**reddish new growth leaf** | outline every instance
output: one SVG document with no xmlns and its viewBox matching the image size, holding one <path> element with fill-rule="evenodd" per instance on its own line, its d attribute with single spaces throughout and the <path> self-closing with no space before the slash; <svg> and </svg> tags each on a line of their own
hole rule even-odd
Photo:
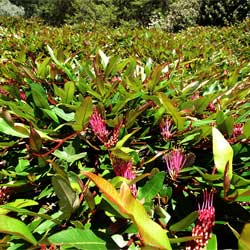
<svg viewBox="0 0 250 250">
<path fill-rule="evenodd" d="M 133 180 L 136 176 L 134 172 L 133 173 L 132 165 L 132 161 L 126 161 L 122 159 L 117 158 L 113 156 L 111 156 L 111 160 L 114 171 L 116 175 L 117 176 L 121 176 L 128 179 L 129 180 Z M 134 197 L 136 196 L 137 192 L 136 185 L 134 184 L 130 186 L 130 189 Z"/>
<path fill-rule="evenodd" d="M 92 114 L 90 120 L 90 125 L 93 131 L 101 142 L 103 143 L 106 148 L 110 148 L 114 146 L 117 142 L 118 140 L 119 132 L 122 126 L 122 121 L 114 128 L 113 133 L 109 139 L 109 132 L 107 129 L 105 121 L 98 112 L 97 109 L 95 109 Z"/>
<path fill-rule="evenodd" d="M 214 192 L 212 191 L 208 192 L 207 190 L 203 191 L 203 200 L 202 204 L 197 205 L 199 206 L 198 215 L 199 213 L 198 219 L 196 225 L 193 229 L 192 232 L 192 236 L 200 237 L 190 242 L 188 246 L 187 245 L 186 250 L 202 250 L 207 245 L 208 241 L 211 237 L 212 231 L 213 225 L 214 227 L 215 215 L 215 209 L 213 205 L 213 200 Z"/>
<path fill-rule="evenodd" d="M 184 166 L 186 162 L 187 158 L 181 149 L 174 149 L 174 150 L 169 153 L 169 154 L 164 157 L 166 164 L 168 172 L 172 180 L 176 180 L 178 177 L 180 171 Z"/>
</svg>

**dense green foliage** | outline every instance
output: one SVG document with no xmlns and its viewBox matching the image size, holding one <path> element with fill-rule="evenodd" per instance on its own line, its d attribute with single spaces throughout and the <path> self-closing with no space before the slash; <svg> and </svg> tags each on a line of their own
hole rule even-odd
<svg viewBox="0 0 250 250">
<path fill-rule="evenodd" d="M 250 23 L 248 19 L 240 24 L 225 28 L 202 27 L 190 28 L 180 33 L 170 34 L 158 29 L 131 29 L 124 28 L 110 29 L 95 25 L 66 25 L 61 28 L 47 26 L 34 19 L 27 20 L 4 18 L 0 20 L 0 176 L 0 217 L 1 247 L 9 250 L 44 249 L 54 246 L 60 249 L 140 249 L 144 244 L 146 249 L 160 249 L 149 246 L 163 246 L 167 249 L 182 249 L 196 239 L 191 237 L 196 224 L 201 195 L 204 190 L 213 190 L 214 202 L 210 199 L 205 207 L 212 203 L 215 210 L 215 224 L 210 223 L 214 235 L 208 242 L 208 249 L 238 248 L 249 249 L 250 213 L 250 157 L 250 118 L 249 114 L 250 86 Z M 182 157 L 178 169 L 170 169 L 176 163 L 170 156 L 174 153 Z M 129 169 L 129 173 L 120 173 L 123 166 Z"/>
<path fill-rule="evenodd" d="M 60 25 L 64 23 L 73 24 L 84 22 L 90 22 L 113 27 L 124 25 L 132 27 L 137 26 L 159 26 L 168 31 L 177 31 L 184 28 L 196 25 L 228 25 L 244 19 L 250 14 L 250 0 L 225 0 L 221 1 L 207 0 L 193 0 L 189 1 L 179 0 L 116 0 L 31 0 L 10 0 L 10 2 L 25 9 L 26 17 L 36 16 L 40 16 L 48 23 L 55 25 Z"/>
</svg>

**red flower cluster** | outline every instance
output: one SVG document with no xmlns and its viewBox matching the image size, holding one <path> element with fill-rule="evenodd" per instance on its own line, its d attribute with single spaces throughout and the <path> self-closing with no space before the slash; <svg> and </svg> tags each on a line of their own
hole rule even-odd
<svg viewBox="0 0 250 250">
<path fill-rule="evenodd" d="M 174 150 L 169 153 L 169 154 L 164 157 L 166 164 L 168 172 L 172 180 L 176 180 L 180 171 L 183 167 L 185 164 L 187 159 L 185 155 L 181 149 L 174 149 Z"/>
<path fill-rule="evenodd" d="M 114 128 L 113 133 L 110 137 L 109 139 L 109 135 L 110 133 L 107 129 L 105 121 L 101 116 L 96 109 L 95 109 L 92 114 L 90 120 L 90 125 L 93 131 L 101 142 L 103 143 L 106 148 L 110 148 L 114 146 L 117 142 L 118 140 L 119 132 L 122 126 L 122 121 Z"/>
<path fill-rule="evenodd" d="M 189 243 L 189 244 L 186 248 L 186 250 L 202 250 L 207 245 L 208 241 L 211 237 L 212 229 L 214 225 L 215 217 L 215 209 L 213 205 L 213 198 L 214 194 L 213 191 L 209 192 L 206 189 L 203 193 L 203 200 L 202 204 L 199 204 L 199 208 L 198 213 L 199 214 L 198 219 L 196 225 L 193 229 L 192 232 L 192 236 L 198 237 L 200 238 L 195 239 Z"/>
<path fill-rule="evenodd" d="M 121 176 L 128 179 L 129 180 L 133 180 L 136 176 L 134 172 L 133 173 L 132 165 L 132 161 L 126 161 L 122 159 L 117 158 L 113 156 L 111 156 L 111 160 L 114 171 L 116 175 L 117 176 Z M 136 185 L 134 184 L 130 186 L 130 189 L 134 197 L 137 193 Z"/>
<path fill-rule="evenodd" d="M 167 118 L 166 119 L 166 120 L 160 123 L 161 134 L 166 141 L 167 141 L 172 138 L 173 134 L 174 134 L 173 129 L 173 124 L 171 119 Z"/>
</svg>

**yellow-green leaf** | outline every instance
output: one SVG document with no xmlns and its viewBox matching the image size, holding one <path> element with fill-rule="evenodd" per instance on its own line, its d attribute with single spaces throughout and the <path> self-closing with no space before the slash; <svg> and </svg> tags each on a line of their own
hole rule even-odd
<svg viewBox="0 0 250 250">
<path fill-rule="evenodd" d="M 11 217 L 4 215 L 0 215 L 0 232 L 6 234 L 14 235 L 27 241 L 34 245 L 38 244 L 37 243 L 36 239 L 34 237 L 29 230 L 29 229 L 23 222 Z"/>
<path fill-rule="evenodd" d="M 136 226 L 138 230 L 145 245 L 153 247 L 159 249 L 172 250 L 166 231 L 158 224 L 150 219 L 145 209 L 142 204 L 133 197 L 130 190 L 128 185 L 124 181 L 122 184 L 119 193 L 111 183 L 101 177 L 89 172 L 84 172 L 84 175 L 91 179 L 99 188 L 103 192 L 107 199 L 118 207 L 121 213 L 128 215 L 133 222 Z"/>
<path fill-rule="evenodd" d="M 228 174 L 229 180 L 231 180 L 233 172 L 232 162 L 233 160 L 233 150 L 229 143 L 228 142 L 224 137 L 219 130 L 214 127 L 212 128 L 213 146 L 213 152 L 214 162 L 218 173 L 224 173 L 227 163 L 228 165 Z"/>
</svg>

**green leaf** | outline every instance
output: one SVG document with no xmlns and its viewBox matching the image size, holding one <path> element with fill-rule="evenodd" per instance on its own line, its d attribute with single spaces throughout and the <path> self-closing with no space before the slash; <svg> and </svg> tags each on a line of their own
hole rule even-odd
<svg viewBox="0 0 250 250">
<path fill-rule="evenodd" d="M 136 133 L 139 129 L 136 129 L 130 133 L 126 135 L 120 140 L 117 142 L 115 148 L 117 149 L 121 149 L 125 143 L 132 135 Z"/>
<path fill-rule="evenodd" d="M 71 126 L 77 131 L 78 130 L 82 130 L 87 124 L 92 113 L 93 108 L 92 105 L 92 98 L 88 96 L 82 101 L 82 102 L 80 106 L 76 111 L 75 115 L 75 119 L 76 123 Z"/>
<path fill-rule="evenodd" d="M 226 167 L 227 163 L 228 165 L 228 175 L 230 181 L 233 175 L 233 169 L 232 165 L 233 157 L 233 150 L 229 143 L 228 142 L 224 137 L 219 130 L 214 127 L 212 128 L 213 144 L 213 152 L 214 162 L 217 169 L 218 173 L 224 174 Z"/>
<path fill-rule="evenodd" d="M 203 173 L 199 168 L 194 166 L 195 167 L 191 167 L 194 169 L 202 176 L 204 180 L 209 181 L 214 181 L 218 180 L 223 179 L 223 175 L 222 173 L 220 174 L 211 174 Z"/>
<path fill-rule="evenodd" d="M 64 86 L 64 98 L 62 100 L 63 103 L 70 104 L 74 97 L 75 90 L 75 86 L 74 82 L 70 81 L 68 81 Z"/>
<path fill-rule="evenodd" d="M 149 82 L 147 84 L 147 88 L 149 91 L 153 91 L 155 86 L 157 86 L 158 83 L 159 85 L 161 75 L 162 73 L 162 69 L 167 65 L 160 65 L 156 66 L 153 70 L 152 74 L 151 74 Z"/>
<path fill-rule="evenodd" d="M 40 79 L 46 78 L 49 73 L 49 66 L 48 66 L 51 59 L 48 57 L 46 58 L 45 58 L 43 62 L 39 64 L 37 64 L 37 72 L 36 72 L 38 77 L 42 78 Z"/>
<path fill-rule="evenodd" d="M 28 129 L 25 128 L 27 127 L 21 126 L 24 124 L 20 124 L 20 126 L 16 126 L 11 127 L 3 118 L 0 118 L 0 132 L 1 132 L 5 134 L 22 138 L 27 138 L 29 137 L 29 133 Z M 22 130 L 19 128 L 23 128 Z M 14 124 L 17 125 L 19 124 Z"/>
<path fill-rule="evenodd" d="M 52 154 L 54 155 L 59 158 L 59 159 L 64 160 L 67 162 L 72 163 L 76 161 L 85 157 L 86 157 L 87 153 L 85 152 L 80 153 L 76 154 L 70 154 L 64 150 L 65 151 L 61 151 L 57 150 Z"/>
<path fill-rule="evenodd" d="M 36 239 L 34 237 L 29 230 L 29 229 L 23 222 L 8 216 L 4 215 L 0 215 L 0 232 L 6 234 L 14 235 L 32 244 L 32 245 L 36 245 L 37 243 Z"/>
<path fill-rule="evenodd" d="M 185 119 L 182 117 L 181 117 L 180 113 L 173 105 L 166 95 L 167 94 L 161 93 L 159 93 L 159 98 L 161 102 L 166 110 L 166 112 L 172 116 L 175 123 L 178 129 L 178 130 L 182 130 L 184 127 Z"/>
<path fill-rule="evenodd" d="M 52 110 L 46 109 L 42 109 L 44 108 L 40 109 L 49 117 L 54 121 L 57 123 L 59 123 L 59 120 L 56 114 L 56 112 L 55 114 Z"/>
<path fill-rule="evenodd" d="M 62 109 L 58 107 L 53 107 L 52 112 L 53 112 L 59 117 L 64 120 L 68 122 L 70 122 L 74 120 L 75 113 L 71 112 L 72 113 L 64 113 L 66 112 Z"/>
<path fill-rule="evenodd" d="M 62 177 L 58 175 L 54 175 L 52 178 L 52 183 L 54 190 L 56 194 L 59 199 L 59 203 L 60 209 L 63 213 L 63 216 L 65 219 L 69 219 L 72 214 L 75 210 L 77 208 L 78 208 L 80 203 L 79 198 L 75 191 L 72 189 L 70 184 L 69 181 Z"/>
<path fill-rule="evenodd" d="M 250 236 L 249 238 L 250 232 L 250 223 L 246 223 L 244 226 L 244 227 L 240 235 L 240 239 L 239 237 L 238 242 L 239 250 L 250 250 Z"/>
<path fill-rule="evenodd" d="M 64 246 L 70 247 L 75 249 L 90 250 L 106 250 L 107 248 L 105 241 L 98 237 L 90 230 L 88 229 L 70 228 L 63 231 L 57 233 L 49 237 L 48 239 L 51 244 L 59 245 L 63 247 Z"/>
<path fill-rule="evenodd" d="M 248 120 L 245 124 L 243 128 L 243 133 L 246 138 L 249 138 L 250 136 L 250 120 Z"/>
<path fill-rule="evenodd" d="M 208 241 L 208 243 L 206 247 L 207 250 L 214 249 L 212 250 L 217 250 L 218 249 L 217 246 L 217 238 L 215 234 L 212 234 L 212 236 Z"/>
<path fill-rule="evenodd" d="M 147 202 L 151 201 L 160 191 L 163 185 L 164 180 L 166 175 L 164 172 L 161 172 L 157 173 L 148 181 L 146 183 L 143 187 L 139 188 L 137 196 L 138 199 L 140 200 L 144 199 L 146 203 Z"/>
<path fill-rule="evenodd" d="M 189 226 L 198 218 L 198 212 L 196 211 L 194 211 L 178 222 L 170 226 L 170 230 L 176 232 L 185 230 Z"/>
<path fill-rule="evenodd" d="M 47 47 L 47 48 L 50 55 L 52 59 L 56 64 L 59 68 L 63 69 L 64 71 L 71 81 L 74 81 L 75 80 L 75 76 L 72 73 L 68 68 L 67 66 L 62 63 L 56 58 L 52 49 L 48 44 Z"/>
<path fill-rule="evenodd" d="M 46 93 L 42 85 L 35 83 L 30 83 L 32 97 L 34 102 L 37 107 L 46 109 L 50 109 L 48 102 Z"/>
<path fill-rule="evenodd" d="M 105 70 L 105 77 L 107 77 L 111 74 L 113 74 L 113 71 L 117 71 L 117 66 L 120 59 L 120 57 L 118 56 L 114 56 L 110 58 L 107 66 Z"/>
<path fill-rule="evenodd" d="M 92 180 L 99 188 L 105 195 L 109 201 L 116 205 L 119 209 L 121 213 L 128 215 L 136 226 L 138 230 L 145 245 L 152 247 L 158 247 L 158 249 L 165 249 L 170 250 L 172 249 L 168 238 L 165 230 L 157 223 L 150 219 L 145 209 L 142 204 L 133 197 L 130 190 L 128 185 L 124 182 L 122 183 L 119 194 L 113 185 L 106 180 L 101 177 L 89 172 L 84 172 L 83 174 Z"/>
<path fill-rule="evenodd" d="M 32 200 L 26 199 L 16 199 L 15 201 L 4 204 L 4 206 L 11 206 L 17 208 L 21 208 L 25 207 L 38 205 L 38 202 Z M 0 206 L 0 215 L 4 215 L 10 212 L 12 210 L 9 210 Z"/>
</svg>

